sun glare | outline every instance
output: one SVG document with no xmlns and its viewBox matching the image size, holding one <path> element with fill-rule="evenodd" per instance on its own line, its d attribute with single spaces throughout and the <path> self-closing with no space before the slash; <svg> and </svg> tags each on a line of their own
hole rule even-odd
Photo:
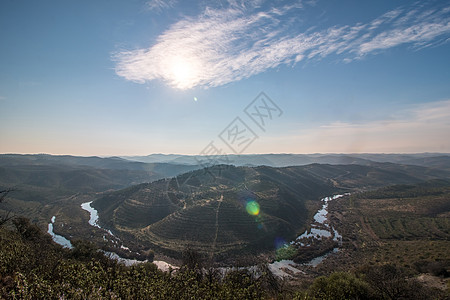
<svg viewBox="0 0 450 300">
<path fill-rule="evenodd" d="M 169 70 L 169 77 L 172 84 L 178 88 L 183 89 L 189 88 L 195 85 L 195 81 L 198 73 L 198 69 L 193 59 L 178 56 L 174 58 L 170 61 Z"/>
</svg>

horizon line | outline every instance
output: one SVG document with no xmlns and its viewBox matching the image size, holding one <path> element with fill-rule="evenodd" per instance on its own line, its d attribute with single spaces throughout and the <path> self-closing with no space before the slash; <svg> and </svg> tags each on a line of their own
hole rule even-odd
<svg viewBox="0 0 450 300">
<path fill-rule="evenodd" d="M 450 152 L 347 152 L 325 152 L 303 153 L 257 153 L 229 154 L 213 155 L 214 156 L 246 156 L 269 155 L 417 155 L 421 154 L 438 155 L 450 155 Z M 66 154 L 45 153 L 41 152 L 37 153 L 28 153 L 9 152 L 5 153 L 0 153 L 0 155 L 37 155 L 60 156 L 89 157 L 110 158 L 117 157 L 121 158 L 126 157 L 145 157 L 154 155 L 175 156 L 203 157 L 212 156 L 212 155 L 188 154 L 170 153 L 161 153 L 139 154 L 129 154 L 123 155 L 119 154 L 113 155 L 106 155 L 96 154 L 90 155 L 70 154 L 64 153 Z"/>
</svg>

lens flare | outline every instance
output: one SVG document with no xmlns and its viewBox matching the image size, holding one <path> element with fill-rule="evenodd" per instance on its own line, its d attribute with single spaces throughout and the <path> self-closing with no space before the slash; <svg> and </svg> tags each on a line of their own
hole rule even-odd
<svg viewBox="0 0 450 300">
<path fill-rule="evenodd" d="M 286 243 L 286 242 L 283 238 L 279 237 L 276 237 L 274 242 L 275 246 L 276 251 L 277 250 L 283 247 L 285 247 Z"/>
<path fill-rule="evenodd" d="M 260 206 L 256 201 L 252 200 L 250 201 L 248 201 L 246 205 L 246 210 L 248 213 L 249 214 L 255 216 L 259 215 L 260 211 Z"/>
</svg>

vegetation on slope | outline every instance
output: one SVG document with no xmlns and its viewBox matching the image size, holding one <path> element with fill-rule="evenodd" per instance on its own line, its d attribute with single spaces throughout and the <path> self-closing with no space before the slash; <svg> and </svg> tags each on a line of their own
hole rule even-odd
<svg viewBox="0 0 450 300">
<path fill-rule="evenodd" d="M 166 273 L 160 271 L 151 263 L 144 263 L 129 267 L 122 265 L 99 252 L 92 243 L 78 240 L 73 242 L 73 250 L 64 249 L 52 241 L 49 235 L 45 234 L 26 218 L 18 217 L 0 227 L 0 297 L 6 299 L 276 299 L 449 299 L 449 285 L 446 290 L 423 281 L 423 275 L 417 277 L 413 274 L 428 272 L 445 278 L 448 274 L 447 252 L 439 252 L 439 247 L 429 248 L 429 259 L 418 260 L 414 255 L 405 258 L 409 261 L 398 261 L 403 267 L 395 266 L 390 259 L 362 261 L 353 256 L 353 264 L 340 264 L 341 272 L 331 272 L 329 276 L 321 276 L 313 280 L 306 278 L 290 282 L 275 278 L 266 265 L 260 265 L 251 271 L 244 269 L 232 270 L 224 273 L 219 270 L 204 265 L 199 254 L 191 250 L 184 250 L 183 255 L 183 268 Z M 441 181 L 407 187 L 403 186 L 389 188 L 381 190 L 392 196 L 396 190 L 405 195 L 413 195 L 421 190 L 420 197 L 409 198 L 404 202 L 408 203 L 414 198 L 418 198 L 414 205 L 420 213 L 436 219 L 446 215 L 449 211 L 442 211 L 436 215 L 435 202 L 438 207 L 444 207 L 450 192 L 450 183 Z M 374 257 L 378 257 L 377 249 L 362 245 L 375 236 L 358 235 L 366 232 L 361 230 L 349 239 L 361 247 L 363 256 L 371 258 L 365 248 L 374 253 Z M 378 195 L 368 193 L 353 197 L 347 197 L 335 202 L 338 208 L 352 200 L 351 210 L 359 207 L 361 200 L 379 201 L 387 198 L 382 197 L 367 199 L 363 195 Z M 432 238 L 436 241 L 424 245 L 432 246 L 439 238 L 441 242 L 449 241 L 438 234 Z M 423 242 L 424 237 L 415 237 L 405 241 Z M 381 207 L 371 204 L 376 208 L 369 215 L 379 211 Z M 404 242 L 393 236 L 393 240 L 400 244 Z M 394 203 L 390 209 L 398 209 L 398 203 Z M 441 245 L 444 251 L 449 245 Z M 1 191 L 0 196 L 4 195 L 6 191 Z M 430 196 L 424 189 L 430 190 Z M 319 268 L 315 272 L 324 271 Z"/>
<path fill-rule="evenodd" d="M 253 255 L 274 249 L 274 242 L 277 237 L 288 241 L 304 230 L 312 212 L 318 208 L 320 198 L 337 192 L 352 191 L 384 186 L 390 183 L 414 183 L 433 176 L 420 167 L 414 166 L 397 166 L 390 164 L 382 164 L 378 167 L 353 165 L 326 165 L 312 164 L 306 166 L 275 168 L 263 166 L 257 167 L 238 167 L 222 165 L 186 173 L 173 178 L 140 185 L 107 194 L 93 202 L 93 206 L 99 211 L 101 224 L 128 239 L 137 240 L 145 246 L 175 257 L 179 256 L 185 247 L 190 247 L 204 254 L 209 254 L 217 260 L 222 260 L 237 253 L 238 255 L 249 254 Z M 258 204 L 258 212 L 254 214 L 247 212 L 247 204 L 252 201 Z"/>
<path fill-rule="evenodd" d="M 414 273 L 429 272 L 439 275 L 446 276 L 450 275 L 450 180 L 433 180 L 427 182 L 411 185 L 396 185 L 368 192 L 354 194 L 337 200 L 330 203 L 331 219 L 343 236 L 345 253 L 348 255 L 346 263 L 356 265 L 367 263 L 374 265 L 381 263 L 390 263 L 399 265 Z"/>
<path fill-rule="evenodd" d="M 275 237 L 281 236 L 286 239 L 293 238 L 303 227 L 309 214 L 305 205 L 306 200 L 315 200 L 336 190 L 331 182 L 316 178 L 305 176 L 300 177 L 289 169 L 281 170 L 265 167 L 253 168 L 226 166 L 218 166 L 212 168 L 183 174 L 171 180 L 162 180 L 108 194 L 94 202 L 94 207 L 99 210 L 101 223 L 114 231 L 133 235 L 143 243 L 172 255 L 179 256 L 185 247 L 190 247 L 204 254 L 212 254 L 218 259 L 223 258 L 234 251 L 245 252 L 272 250 Z M 252 201 L 258 204 L 258 211 L 252 214 L 246 210 L 246 204 Z"/>
<path fill-rule="evenodd" d="M 133 162 L 118 158 L 82 157 L 70 156 L 34 155 L 0 154 L 0 190 L 14 189 L 14 192 L 9 194 L 9 198 L 6 204 L 0 207 L 0 215 L 10 212 L 10 215 L 26 216 L 35 222 L 44 230 L 52 216 L 58 216 L 59 225 L 63 222 L 69 225 L 65 228 L 55 228 L 58 232 L 67 236 L 73 235 L 79 237 L 88 235 L 89 226 L 83 219 L 83 213 L 80 209 L 80 203 L 91 201 L 101 193 L 124 188 L 133 185 L 175 175 L 198 168 L 194 166 L 190 166 L 161 163 L 148 164 L 137 162 Z M 69 233 L 70 226 L 73 230 Z"/>
<path fill-rule="evenodd" d="M 265 294 L 261 286 L 263 279 L 254 279 L 250 273 L 241 273 L 238 280 L 231 274 L 220 281 L 216 275 L 208 279 L 194 270 L 184 269 L 173 274 L 160 272 L 153 263 L 144 263 L 130 267 L 124 266 L 96 251 L 91 244 L 79 241 L 74 244 L 74 250 L 70 251 L 52 243 L 49 236 L 41 234 L 38 228 L 23 219 L 16 221 L 18 230 L 15 232 L 0 228 L 0 297 L 7 299 L 193 299 L 259 299 Z"/>
<path fill-rule="evenodd" d="M 302 285 L 294 285 L 274 277 L 266 266 L 262 265 L 252 271 L 246 269 L 229 271 L 223 275 L 219 270 L 202 267 L 194 252 L 185 256 L 185 264 L 180 270 L 161 273 L 153 263 L 144 263 L 128 267 L 106 257 L 95 249 L 92 243 L 81 241 L 75 241 L 73 250 L 64 249 L 53 243 L 48 235 L 44 234 L 34 225 L 24 218 L 18 218 L 13 221 L 16 230 L 0 227 L 0 298 L 5 299 L 306 299 L 430 299 L 446 299 L 446 292 L 427 287 L 415 279 L 411 279 L 403 270 L 392 265 L 377 267 L 368 267 L 353 273 L 343 272 L 334 273 L 327 277 L 319 277 L 310 284 Z"/>
</svg>

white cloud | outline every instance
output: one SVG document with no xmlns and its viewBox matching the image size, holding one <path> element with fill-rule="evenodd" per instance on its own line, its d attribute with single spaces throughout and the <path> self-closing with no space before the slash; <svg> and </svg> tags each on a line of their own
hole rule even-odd
<svg viewBox="0 0 450 300">
<path fill-rule="evenodd" d="M 392 22 L 395 19 L 401 14 L 402 14 L 402 9 L 398 8 L 390 11 L 375 19 L 371 22 L 368 25 L 368 29 L 371 30 L 375 30 L 384 24 Z M 409 12 L 412 13 L 412 11 Z"/>
<path fill-rule="evenodd" d="M 206 8 L 202 14 L 195 18 L 189 16 L 174 24 L 166 31 L 158 37 L 156 44 L 146 49 L 139 49 L 120 52 L 113 55 L 116 62 L 116 74 L 129 80 L 141 83 L 157 79 L 163 80 L 174 88 L 186 89 L 198 86 L 208 88 L 222 85 L 243 79 L 283 64 L 292 64 L 307 59 L 320 59 L 333 54 L 342 56 L 342 61 L 348 62 L 376 52 L 404 44 L 423 47 L 438 42 L 437 39 L 444 36 L 450 32 L 450 18 L 448 14 L 448 7 L 439 10 L 414 7 L 410 9 L 400 8 L 388 12 L 366 24 L 358 24 L 351 26 L 336 26 L 323 30 L 312 30 L 298 31 L 298 26 L 293 26 L 301 15 L 298 10 L 302 8 L 301 1 L 294 5 L 286 5 L 265 10 L 260 9 L 261 1 L 229 1 L 229 7 L 220 9 Z M 155 0 L 149 2 L 156 7 L 163 8 L 173 5 L 171 1 L 166 2 Z"/>
</svg>

